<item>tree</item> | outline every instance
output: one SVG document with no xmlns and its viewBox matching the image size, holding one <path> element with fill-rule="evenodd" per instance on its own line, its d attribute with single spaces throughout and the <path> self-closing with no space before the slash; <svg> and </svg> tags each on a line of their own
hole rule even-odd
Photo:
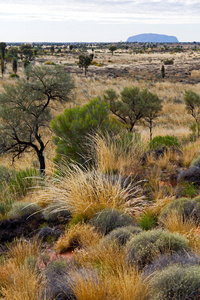
<svg viewBox="0 0 200 300">
<path fill-rule="evenodd" d="M 5 58 L 6 46 L 7 46 L 6 43 L 2 42 L 0 42 L 0 47 L 1 59 L 2 57 L 4 61 Z"/>
<path fill-rule="evenodd" d="M 200 136 L 200 95 L 199 95 L 194 92 L 190 90 L 187 90 L 186 92 L 185 90 L 184 101 L 186 105 L 186 108 L 189 114 L 194 118 L 196 123 L 197 133 L 198 139 Z"/>
<path fill-rule="evenodd" d="M 108 101 L 110 105 L 110 109 L 113 114 L 119 118 L 121 122 L 125 124 L 130 132 L 134 130 L 133 129 L 135 125 L 138 120 L 144 117 L 145 113 L 145 103 L 144 99 L 142 99 L 140 91 L 138 87 L 125 87 L 121 93 L 121 100 L 117 100 L 119 96 L 118 96 L 116 92 L 112 89 L 107 90 L 104 95 L 104 99 Z"/>
<path fill-rule="evenodd" d="M 109 48 L 109 51 L 113 52 L 112 53 L 113 56 L 114 51 L 118 50 L 117 49 L 117 47 L 113 45 L 112 44 Z"/>
<path fill-rule="evenodd" d="M 59 162 L 61 158 L 69 161 L 76 161 L 82 163 L 88 160 L 88 155 L 90 150 L 87 145 L 88 141 L 88 136 L 93 134 L 96 132 L 104 130 L 109 130 L 109 105 L 105 102 L 97 98 L 92 100 L 87 104 L 82 107 L 78 106 L 72 108 L 66 109 L 64 113 L 58 116 L 52 121 L 51 126 L 56 136 L 53 137 L 53 141 L 57 146 L 56 150 L 57 154 L 55 161 Z"/>
<path fill-rule="evenodd" d="M 87 73 L 87 70 L 92 61 L 92 57 L 90 56 L 81 55 L 80 54 L 79 59 L 78 63 L 77 63 L 79 67 L 85 70 L 85 77 Z"/>
<path fill-rule="evenodd" d="M 18 56 L 18 48 L 16 47 L 13 47 L 9 48 L 7 52 L 7 56 L 5 57 L 9 58 L 14 59 L 12 58 L 17 58 Z"/>
<path fill-rule="evenodd" d="M 53 45 L 50 47 L 50 51 L 53 56 L 53 54 L 55 49 Z"/>
<path fill-rule="evenodd" d="M 164 80 L 165 77 L 165 69 L 164 65 L 162 65 L 161 70 L 161 75 Z"/>
<path fill-rule="evenodd" d="M 32 60 L 33 54 L 33 50 L 31 45 L 29 44 L 24 44 L 20 46 L 21 56 L 22 59 L 24 55 L 25 59 L 30 60 Z"/>
<path fill-rule="evenodd" d="M 44 128 L 48 128 L 50 120 L 52 119 L 50 110 L 52 102 L 58 101 L 59 102 L 64 103 L 71 100 L 71 94 L 74 84 L 69 74 L 65 72 L 61 66 L 56 66 L 52 67 L 46 66 L 38 66 L 33 68 L 30 67 L 26 70 L 29 75 L 29 81 L 22 79 L 18 81 L 16 85 L 5 85 L 4 87 L 5 91 L 0 94 L 0 152 L 3 153 L 7 152 L 13 154 L 13 160 L 17 157 L 19 158 L 23 152 L 30 150 L 34 150 L 39 160 L 41 173 L 45 173 L 45 164 L 44 151 L 48 142 L 45 138 Z"/>
<path fill-rule="evenodd" d="M 162 101 L 157 95 L 152 93 L 146 89 L 143 89 L 141 92 L 141 97 L 145 103 L 145 110 L 144 117 L 146 122 L 147 122 L 150 132 L 150 142 L 152 139 L 152 134 L 153 124 L 153 120 L 157 118 L 159 113 L 162 108 Z"/>
<path fill-rule="evenodd" d="M 17 67 L 18 67 L 17 63 L 17 59 L 14 57 L 12 62 L 12 66 L 13 72 L 16 76 L 17 71 Z"/>
<path fill-rule="evenodd" d="M 5 67 L 6 69 L 5 64 L 3 57 L 1 57 L 1 67 L 2 79 L 5 72 Z"/>
</svg>

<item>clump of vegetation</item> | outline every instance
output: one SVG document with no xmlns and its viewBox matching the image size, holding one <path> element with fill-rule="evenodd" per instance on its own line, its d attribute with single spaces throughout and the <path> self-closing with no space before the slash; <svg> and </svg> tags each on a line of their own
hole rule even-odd
<svg viewBox="0 0 200 300">
<path fill-rule="evenodd" d="M 65 110 L 64 114 L 60 115 L 54 120 L 52 122 L 51 126 L 56 136 L 54 136 L 53 141 L 56 144 L 57 148 L 56 150 L 57 154 L 55 161 L 57 162 L 62 159 L 70 161 L 76 161 L 82 163 L 86 162 L 88 159 L 88 139 L 89 135 L 92 135 L 99 131 L 109 129 L 110 125 L 108 115 L 109 117 L 109 106 L 105 101 L 103 102 L 97 98 L 92 100 L 87 104 L 82 107 L 77 106 L 73 108 L 67 109 Z"/>
<path fill-rule="evenodd" d="M 199 299 L 200 270 L 200 266 L 191 266 L 187 267 L 178 265 L 173 265 L 161 271 L 156 273 L 151 283 L 152 299 L 158 300 L 159 299 Z"/>
<path fill-rule="evenodd" d="M 153 230 L 141 233 L 134 237 L 127 243 L 126 250 L 126 258 L 128 263 L 132 265 L 133 264 L 137 264 L 141 267 L 143 267 L 147 264 L 153 261 L 157 256 L 165 253 L 176 252 L 180 251 L 189 250 L 189 245 L 187 239 L 180 235 L 171 233 L 166 231 L 164 231 L 160 230 Z"/>
<path fill-rule="evenodd" d="M 157 136 L 152 139 L 152 141 L 150 141 L 149 146 L 150 149 L 162 149 L 164 147 L 168 148 L 172 147 L 176 147 L 178 148 L 180 147 L 180 143 L 177 138 L 177 137 L 166 135 L 168 136 Z"/>
<path fill-rule="evenodd" d="M 155 215 L 150 211 L 147 211 L 143 213 L 140 217 L 138 221 L 139 226 L 144 230 L 149 230 L 156 226 L 157 220 L 157 216 Z"/>
<path fill-rule="evenodd" d="M 191 219 L 192 219 L 194 224 L 198 225 L 200 221 L 200 204 L 199 197 L 193 199 L 183 198 L 175 200 L 167 205 L 161 213 L 159 217 L 159 220 L 160 224 L 165 223 L 165 221 L 169 218 L 172 213 L 176 211 L 181 217 L 183 221 L 183 222 L 188 220 Z"/>
<path fill-rule="evenodd" d="M 36 204 L 35 203 L 19 202 L 14 202 L 11 209 L 8 213 L 8 217 L 13 219 L 16 218 L 27 217 L 27 218 L 36 213 L 40 212 L 41 208 Z"/>
<path fill-rule="evenodd" d="M 117 210 L 107 209 L 106 209 L 96 214 L 96 216 L 90 220 L 90 224 L 94 226 L 98 231 L 105 235 L 117 228 L 132 225 L 135 223 L 133 219 L 130 215 L 124 213 Z"/>
<path fill-rule="evenodd" d="M 167 59 L 163 61 L 164 65 L 173 65 L 174 64 L 174 60 L 172 59 Z"/>
</svg>

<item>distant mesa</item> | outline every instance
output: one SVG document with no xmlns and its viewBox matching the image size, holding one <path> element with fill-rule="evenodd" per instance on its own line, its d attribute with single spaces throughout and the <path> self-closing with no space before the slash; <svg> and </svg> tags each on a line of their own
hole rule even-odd
<svg viewBox="0 0 200 300">
<path fill-rule="evenodd" d="M 127 42 L 131 42 L 152 43 L 179 43 L 178 39 L 174 36 L 163 35 L 161 34 L 155 34 L 149 33 L 147 34 L 141 34 L 129 37 L 127 40 Z"/>
</svg>

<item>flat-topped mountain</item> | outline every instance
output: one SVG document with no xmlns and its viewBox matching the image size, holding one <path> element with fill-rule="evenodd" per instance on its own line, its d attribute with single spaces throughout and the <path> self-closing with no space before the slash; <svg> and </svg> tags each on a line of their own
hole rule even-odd
<svg viewBox="0 0 200 300">
<path fill-rule="evenodd" d="M 154 43 L 179 43 L 178 39 L 174 36 L 163 35 L 161 34 L 155 34 L 149 33 L 147 34 L 141 34 L 129 37 L 127 40 L 127 42 L 136 42 L 147 43 L 145 42 Z"/>
</svg>

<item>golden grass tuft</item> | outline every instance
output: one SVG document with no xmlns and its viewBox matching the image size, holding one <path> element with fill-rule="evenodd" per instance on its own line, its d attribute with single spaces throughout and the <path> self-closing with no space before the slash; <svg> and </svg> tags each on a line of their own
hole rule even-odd
<svg viewBox="0 0 200 300">
<path fill-rule="evenodd" d="M 165 225 L 163 226 L 168 230 L 173 233 L 178 233 L 182 235 L 185 235 L 189 233 L 192 229 L 196 227 L 195 222 L 192 217 L 184 218 L 183 217 L 177 210 L 172 210 L 170 214 L 166 219 L 162 221 L 161 225 Z"/>
<path fill-rule="evenodd" d="M 97 233 L 93 227 L 87 224 L 77 224 L 73 226 L 66 230 L 65 235 L 60 237 L 55 246 L 56 251 L 59 253 L 63 253 L 69 250 L 72 250 L 76 248 L 84 248 L 91 247 L 99 242 L 100 237 L 101 238 L 100 234 Z"/>
<path fill-rule="evenodd" d="M 23 265 L 29 257 L 38 257 L 38 256 L 40 252 L 40 244 L 36 239 L 32 241 L 31 242 L 26 240 L 17 240 L 12 244 L 8 247 L 9 251 L 8 254 L 8 258 L 9 260 L 14 266 L 19 267 Z"/>
<path fill-rule="evenodd" d="M 135 184 L 134 186 L 122 187 L 121 176 L 105 175 L 94 169 L 92 171 L 82 168 L 77 165 L 71 165 L 70 167 L 66 167 L 65 176 L 54 179 L 49 181 L 49 185 L 44 191 L 39 200 L 39 203 L 43 202 L 43 207 L 49 203 L 60 201 L 62 203 L 70 210 L 73 215 L 84 214 L 87 218 L 91 218 L 96 212 L 107 207 L 121 209 L 130 208 L 138 205 L 138 202 L 143 202 L 143 198 L 141 195 L 141 188 Z"/>
<path fill-rule="evenodd" d="M 13 266 L 13 268 L 9 270 L 10 272 L 9 277 L 10 275 L 10 280 L 3 286 L 1 292 L 4 300 L 34 300 L 39 299 L 39 297 L 42 285 L 41 283 L 41 279 L 37 272 L 24 266 L 19 267 Z"/>
</svg>

